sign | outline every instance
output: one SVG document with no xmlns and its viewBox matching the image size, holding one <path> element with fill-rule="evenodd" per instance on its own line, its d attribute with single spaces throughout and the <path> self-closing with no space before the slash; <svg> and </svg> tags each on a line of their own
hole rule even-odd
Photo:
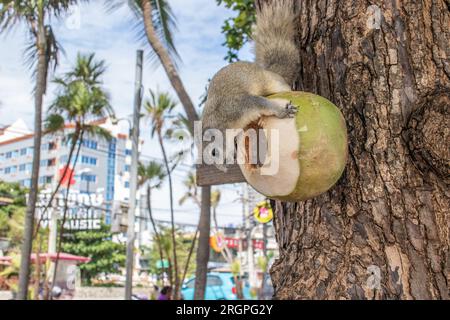
<svg viewBox="0 0 450 320">
<path fill-rule="evenodd" d="M 103 214 L 105 210 L 100 206 L 104 205 L 104 199 L 103 194 L 99 193 L 85 194 L 81 194 L 77 191 L 70 191 L 68 198 L 68 209 L 66 215 L 66 221 L 64 225 L 64 230 L 97 230 L 101 228 L 101 223 L 103 219 Z M 56 196 L 48 210 L 44 213 L 45 208 L 49 202 L 51 194 L 48 192 L 41 192 L 38 196 L 38 200 L 36 213 L 37 217 L 36 218 L 41 220 L 41 224 L 44 228 L 48 226 L 50 219 L 51 221 L 52 214 L 56 214 L 61 221 L 63 219 L 65 206 L 65 195 L 61 193 Z"/>
<path fill-rule="evenodd" d="M 258 222 L 262 223 L 266 223 L 270 222 L 273 218 L 273 211 L 271 207 L 269 202 L 266 200 L 259 202 L 255 207 L 253 211 L 254 217 Z"/>
<path fill-rule="evenodd" d="M 210 245 L 213 250 L 218 253 L 222 251 L 226 244 L 225 238 L 223 237 L 222 233 L 218 232 L 211 236 L 210 239 Z"/>
<path fill-rule="evenodd" d="M 231 249 L 239 249 L 239 245 L 240 239 L 238 238 L 228 237 L 224 237 L 223 240 L 227 247 Z M 252 242 L 253 248 L 262 250 L 264 247 L 264 242 L 263 240 L 253 239 Z M 210 236 L 210 242 L 211 246 L 216 252 L 220 252 L 220 251 L 216 251 L 217 247 L 213 247 L 217 245 L 213 242 L 216 240 L 213 240 L 214 236 Z M 245 240 L 242 240 L 242 249 L 246 251 L 247 245 L 247 240 L 243 239 Z"/>
<path fill-rule="evenodd" d="M 76 181 L 74 178 L 74 169 L 69 166 L 66 165 L 59 169 L 59 176 L 61 180 L 61 185 L 64 186 L 73 185 L 77 182 Z M 62 180 L 61 178 L 62 176 Z"/>
</svg>

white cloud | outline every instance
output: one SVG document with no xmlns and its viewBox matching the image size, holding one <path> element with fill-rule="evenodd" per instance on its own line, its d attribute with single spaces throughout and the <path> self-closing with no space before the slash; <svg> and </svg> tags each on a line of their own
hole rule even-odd
<svg viewBox="0 0 450 320">
<path fill-rule="evenodd" d="M 134 78 L 134 69 L 136 50 L 142 48 L 148 52 L 149 47 L 138 42 L 130 20 L 132 16 L 126 7 L 112 13 L 106 13 L 102 0 L 81 5 L 80 11 L 79 29 L 66 25 L 65 20 L 55 22 L 55 32 L 67 55 L 61 57 L 61 63 L 56 73 L 67 71 L 74 62 L 77 52 L 87 53 L 95 52 L 98 59 L 104 59 L 109 67 L 104 79 L 105 86 L 111 94 L 113 105 L 119 117 L 130 115 L 132 111 Z M 180 75 L 194 103 L 198 104 L 200 97 L 203 93 L 208 80 L 222 67 L 226 65 L 224 58 L 227 50 L 221 45 L 225 39 L 221 33 L 221 27 L 224 20 L 233 13 L 222 7 L 217 7 L 215 0 L 171 0 L 170 3 L 178 20 L 178 30 L 175 36 L 175 42 L 183 62 L 180 66 Z M 7 37 L 1 37 L 0 62 L 0 124 L 11 123 L 21 117 L 32 127 L 33 121 L 33 98 L 31 94 L 33 85 L 30 72 L 23 64 L 23 50 L 25 43 L 25 29 L 21 27 Z M 194 204 L 190 203 L 182 207 L 178 206 L 178 200 L 184 192 L 182 181 L 185 175 L 184 171 L 177 171 L 174 178 L 176 216 L 179 221 L 197 223 L 198 211 Z M 240 223 L 241 204 L 231 202 L 236 193 L 232 186 L 223 187 L 223 205 L 219 207 L 219 222 L 225 224 L 233 222 Z M 176 97 L 162 68 L 152 69 L 146 60 L 144 72 L 144 84 L 147 93 L 149 88 L 169 91 Z M 156 213 L 163 219 L 168 219 L 168 187 L 166 183 L 155 195 L 155 208 L 164 208 Z M 146 141 L 143 154 L 161 158 L 159 148 L 155 141 L 149 141 L 149 125 L 143 121 L 142 134 Z M 53 99 L 54 86 L 50 83 L 45 101 L 47 105 Z M 245 47 L 243 58 L 250 59 L 249 49 Z"/>
</svg>

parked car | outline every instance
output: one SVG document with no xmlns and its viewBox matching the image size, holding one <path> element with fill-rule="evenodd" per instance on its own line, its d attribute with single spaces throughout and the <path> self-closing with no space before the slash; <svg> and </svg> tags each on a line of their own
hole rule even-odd
<svg viewBox="0 0 450 320">
<path fill-rule="evenodd" d="M 263 274 L 262 285 L 259 295 L 260 295 L 259 298 L 261 300 L 271 300 L 273 299 L 274 291 L 273 286 L 270 275 L 267 272 Z"/>
<path fill-rule="evenodd" d="M 209 272 L 207 275 L 207 282 L 205 296 L 205 300 L 235 300 L 237 299 L 235 282 L 232 273 L 228 272 Z M 185 300 L 194 300 L 195 277 L 192 277 L 185 282 L 182 288 L 182 295 Z M 244 279 L 243 291 L 244 299 L 248 300 L 252 299 L 250 292 L 250 287 L 248 281 Z"/>
</svg>

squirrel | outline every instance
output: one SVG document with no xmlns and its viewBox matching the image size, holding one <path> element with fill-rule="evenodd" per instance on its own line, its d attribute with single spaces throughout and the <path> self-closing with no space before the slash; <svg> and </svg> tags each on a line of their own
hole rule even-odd
<svg viewBox="0 0 450 320">
<path fill-rule="evenodd" d="M 202 117 L 202 124 L 204 129 L 244 129 L 253 122 L 257 121 L 263 116 L 275 116 L 279 118 L 295 117 L 297 109 L 290 101 L 282 99 L 267 99 L 266 96 L 280 92 L 291 91 L 291 86 L 296 77 L 296 73 L 299 62 L 299 53 L 294 41 L 296 31 L 294 22 L 296 15 L 292 1 L 286 0 L 274 0 L 257 8 L 256 17 L 256 24 L 252 36 L 254 42 L 255 62 L 239 61 L 228 65 L 218 71 L 210 81 L 204 111 Z"/>
</svg>

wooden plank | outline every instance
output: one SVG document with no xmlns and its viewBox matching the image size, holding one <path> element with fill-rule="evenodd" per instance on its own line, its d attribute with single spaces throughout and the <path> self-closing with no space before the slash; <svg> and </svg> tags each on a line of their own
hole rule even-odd
<svg viewBox="0 0 450 320">
<path fill-rule="evenodd" d="M 246 182 L 246 181 L 241 171 L 239 166 L 237 164 L 229 166 L 227 172 L 223 172 L 214 166 L 202 164 L 197 166 L 197 172 L 196 170 L 197 178 L 197 184 L 200 186 L 207 186 L 216 185 L 237 183 Z"/>
</svg>

